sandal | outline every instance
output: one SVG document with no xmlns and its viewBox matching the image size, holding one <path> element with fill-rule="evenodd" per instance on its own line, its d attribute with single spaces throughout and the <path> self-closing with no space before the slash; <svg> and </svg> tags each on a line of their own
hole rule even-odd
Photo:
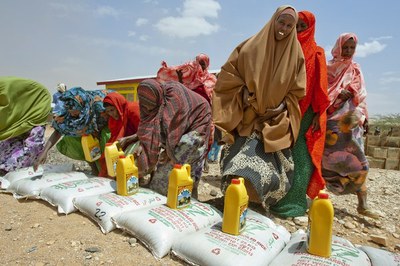
<svg viewBox="0 0 400 266">
<path fill-rule="evenodd" d="M 371 209 L 361 209 L 357 208 L 358 213 L 361 215 L 369 217 L 375 219 L 379 219 L 380 216 L 379 215 L 377 212 Z"/>
</svg>

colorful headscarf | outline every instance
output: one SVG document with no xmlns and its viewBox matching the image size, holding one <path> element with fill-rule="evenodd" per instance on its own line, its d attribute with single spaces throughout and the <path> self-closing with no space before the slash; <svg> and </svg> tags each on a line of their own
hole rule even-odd
<svg viewBox="0 0 400 266">
<path fill-rule="evenodd" d="M 210 102 L 212 97 L 212 93 L 214 89 L 216 81 L 215 75 L 208 72 L 208 68 L 210 61 L 209 57 L 205 54 L 202 53 L 196 56 L 195 60 L 187 62 L 181 65 L 175 66 L 168 66 L 166 62 L 162 60 L 161 67 L 158 71 L 156 80 L 161 83 L 169 81 L 179 81 L 176 71 L 179 70 L 182 72 L 182 82 L 184 86 L 199 93 L 204 97 Z M 206 69 L 203 70 L 200 64 L 200 61 L 204 61 L 206 65 Z"/>
<path fill-rule="evenodd" d="M 0 77 L 0 141 L 15 137 L 27 132 L 36 126 L 45 124 L 51 111 L 51 104 L 52 98 L 47 88 L 35 81 L 17 77 Z"/>
<path fill-rule="evenodd" d="M 341 56 L 342 52 L 342 47 L 345 42 L 351 38 L 358 44 L 358 37 L 353 33 L 343 33 L 338 38 L 331 52 L 333 57 L 332 59 L 328 61 L 328 93 L 331 106 L 334 104 L 338 96 L 343 89 L 346 89 L 353 93 L 354 97 L 352 99 L 353 103 L 362 114 L 361 118 L 362 122 L 366 119 L 368 119 L 368 115 L 366 107 L 366 97 L 367 93 L 363 76 L 360 66 L 350 58 L 344 58 Z"/>
<path fill-rule="evenodd" d="M 209 56 L 203 53 L 200 53 L 200 54 L 196 56 L 196 60 L 200 65 L 200 63 L 202 60 L 205 64 L 205 70 L 207 70 L 209 66 L 210 61 Z"/>
<path fill-rule="evenodd" d="M 137 131 L 140 120 L 139 111 L 139 106 L 138 102 L 131 102 L 127 101 L 125 97 L 120 94 L 116 92 L 109 93 L 104 99 L 102 103 L 107 103 L 113 106 L 117 109 L 120 118 L 116 121 L 113 117 L 109 117 L 108 124 L 111 134 L 111 136 L 108 142 L 112 143 L 123 137 L 129 136 L 135 134 Z"/>
<path fill-rule="evenodd" d="M 53 120 L 52 125 L 60 134 L 70 136 L 81 136 L 85 134 L 91 134 L 95 132 L 99 132 L 107 123 L 107 119 L 103 105 L 103 99 L 111 91 L 103 90 L 97 90 L 89 91 L 85 90 L 80 87 L 74 87 L 65 92 L 60 96 L 60 100 L 53 113 Z"/>
<path fill-rule="evenodd" d="M 311 126 L 306 133 L 306 137 L 307 147 L 315 169 L 309 182 L 307 193 L 312 199 L 318 194 L 319 190 L 323 189 L 325 182 L 322 176 L 321 168 L 321 164 L 325 141 L 326 125 L 327 118 L 326 113 L 326 109 L 329 105 L 329 101 L 327 93 L 327 72 L 326 59 L 324 49 L 317 45 L 315 41 L 315 17 L 310 11 L 299 11 L 299 19 L 303 20 L 308 25 L 307 29 L 302 32 L 298 33 L 297 37 L 301 45 L 305 57 L 306 73 L 307 77 L 306 96 L 299 101 L 300 108 L 303 115 L 311 105 L 314 112 L 319 114 L 319 119 L 320 131 L 313 132 Z"/>
<path fill-rule="evenodd" d="M 298 41 L 295 26 L 284 39 L 278 41 L 275 37 L 275 23 L 283 11 L 288 8 L 295 10 L 292 6 L 281 6 L 276 11 L 268 23 L 257 34 L 241 43 L 231 54 L 227 62 L 223 65 L 218 77 L 213 96 L 213 118 L 215 125 L 223 131 L 232 135 L 236 132 L 241 136 L 250 136 L 255 130 L 262 132 L 265 152 L 275 152 L 290 147 L 297 138 L 300 126 L 301 114 L 298 102 L 305 95 L 306 77 L 303 52 Z M 264 116 L 268 115 L 268 110 L 277 108 L 282 102 L 286 102 L 286 110 L 274 118 L 265 121 Z M 243 107 L 243 95 L 244 88 L 248 89 L 250 95 L 249 100 L 250 107 Z M 297 16 L 295 12 L 295 21 L 297 21 Z"/>
<path fill-rule="evenodd" d="M 141 82 L 138 87 L 138 92 L 141 122 L 139 123 L 138 135 L 143 151 L 141 155 L 138 159 L 138 168 L 145 172 L 153 167 L 157 163 L 160 147 L 164 147 L 168 155 L 173 161 L 177 161 L 174 154 L 175 148 L 183 135 L 189 132 L 194 131 L 198 132 L 200 136 L 204 137 L 206 144 L 209 140 L 211 121 L 211 111 L 210 106 L 204 98 L 188 89 L 180 83 L 174 81 L 166 82 L 161 84 L 154 80 L 149 79 Z"/>
</svg>

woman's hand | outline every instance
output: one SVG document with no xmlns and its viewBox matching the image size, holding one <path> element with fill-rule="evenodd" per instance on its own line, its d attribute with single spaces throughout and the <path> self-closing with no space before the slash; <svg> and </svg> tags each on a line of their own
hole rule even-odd
<svg viewBox="0 0 400 266">
<path fill-rule="evenodd" d="M 141 154 L 143 149 L 141 145 L 140 146 L 140 142 L 139 145 L 136 146 L 133 151 L 133 155 L 136 157 L 139 157 Z"/>
<path fill-rule="evenodd" d="M 346 89 L 344 89 L 339 93 L 338 98 L 344 101 L 346 101 L 351 98 L 353 98 L 354 95 L 348 90 Z"/>
<path fill-rule="evenodd" d="M 166 151 L 167 150 L 163 150 L 159 156 L 159 158 L 158 162 L 162 164 L 165 164 L 169 162 L 170 160 L 171 162 L 171 160 L 168 155 Z"/>
<path fill-rule="evenodd" d="M 36 172 L 39 166 L 40 165 L 45 163 L 47 159 L 47 151 L 43 151 L 35 161 L 34 160 L 33 167 L 34 171 Z"/>
<path fill-rule="evenodd" d="M 49 138 L 45 145 L 45 146 L 42 152 L 39 156 L 35 161 L 33 165 L 34 171 L 36 171 L 37 170 L 39 165 L 45 163 L 48 155 L 48 151 L 53 147 L 62 136 L 58 131 L 54 130 L 52 134 Z"/>
<path fill-rule="evenodd" d="M 312 132 L 315 132 L 319 130 L 320 128 L 319 120 L 320 116 L 320 114 L 318 113 L 316 113 L 312 121 L 311 128 L 312 126 Z"/>
<path fill-rule="evenodd" d="M 250 105 L 249 102 L 249 91 L 247 87 L 245 86 L 243 86 L 243 93 L 242 98 L 243 108 L 248 107 Z"/>
<path fill-rule="evenodd" d="M 284 111 L 286 110 L 286 105 L 285 101 L 284 101 L 280 103 L 280 104 L 277 108 L 271 109 L 267 109 L 266 114 L 260 117 L 260 122 L 263 122 L 272 118 L 278 115 Z"/>
<path fill-rule="evenodd" d="M 139 140 L 137 134 L 135 134 L 133 135 L 121 138 L 118 140 L 122 148 L 125 149 L 131 144 L 138 141 Z"/>
</svg>

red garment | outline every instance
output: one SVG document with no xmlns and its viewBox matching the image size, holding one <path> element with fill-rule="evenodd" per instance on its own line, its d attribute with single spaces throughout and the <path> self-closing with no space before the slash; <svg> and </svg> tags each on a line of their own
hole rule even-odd
<svg viewBox="0 0 400 266">
<path fill-rule="evenodd" d="M 154 167 L 158 160 L 160 147 L 164 147 L 168 155 L 173 161 L 177 161 L 174 154 L 175 149 L 183 135 L 192 131 L 196 131 L 199 135 L 204 137 L 206 144 L 210 138 L 211 110 L 210 106 L 205 99 L 196 93 L 188 89 L 180 83 L 172 81 L 159 84 L 156 80 L 149 79 L 141 82 L 138 87 L 138 94 L 141 113 L 140 112 L 141 122 L 138 131 L 138 135 L 142 149 L 142 153 L 137 159 L 138 167 L 141 172 L 146 172 Z"/>
<path fill-rule="evenodd" d="M 206 96 L 207 101 L 210 102 L 215 85 L 216 81 L 216 76 L 208 72 L 209 61 L 209 57 L 204 54 L 199 54 L 196 58 L 196 60 L 190 61 L 178 66 L 167 66 L 167 63 L 163 60 L 161 64 L 162 66 L 158 71 L 156 80 L 160 83 L 168 81 L 179 81 L 177 73 L 179 69 L 182 73 L 182 82 L 185 86 L 191 90 L 199 90 L 198 87 L 203 86 L 204 88 L 203 97 Z M 199 62 L 203 62 L 205 67 L 204 70 Z"/>
<path fill-rule="evenodd" d="M 112 143 L 123 137 L 129 136 L 137 133 L 138 128 L 140 120 L 139 108 L 139 104 L 136 102 L 131 102 L 127 101 L 125 97 L 120 94 L 116 92 L 112 92 L 107 95 L 102 102 L 108 103 L 114 106 L 117 110 L 120 117 L 116 120 L 109 116 L 108 124 L 111 134 L 111 136 L 107 143 Z M 101 171 L 100 169 L 99 176 L 104 177 L 108 177 L 107 170 L 104 155 L 103 153 L 99 160 Z"/>
<path fill-rule="evenodd" d="M 104 103 L 108 103 L 114 106 L 117 110 L 120 117 L 119 117 L 118 121 L 111 117 L 109 117 L 108 124 L 111 134 L 111 136 L 108 142 L 112 143 L 123 137 L 130 136 L 137 132 L 140 120 L 139 107 L 138 102 L 131 102 L 127 101 L 125 97 L 120 94 L 116 92 L 107 94 L 103 101 Z"/>
<path fill-rule="evenodd" d="M 161 64 L 162 66 L 158 71 L 156 80 L 161 83 L 168 81 L 179 81 L 177 73 L 179 69 L 182 73 L 182 83 L 186 87 L 204 97 L 210 105 L 212 104 L 211 100 L 213 91 L 214 90 L 217 79 L 215 75 L 208 72 L 208 69 L 210 61 L 209 56 L 203 53 L 198 54 L 194 61 L 190 61 L 178 66 L 167 66 L 167 63 L 163 60 Z M 212 123 L 208 146 L 208 150 L 210 150 L 213 142 L 214 142 L 214 133 L 215 127 Z"/>
<path fill-rule="evenodd" d="M 305 31 L 298 33 L 297 37 L 302 47 L 305 59 L 307 80 L 306 91 L 306 96 L 299 101 L 302 117 L 307 110 L 311 106 L 314 112 L 319 114 L 320 116 L 319 120 L 320 130 L 313 132 L 311 126 L 306 133 L 307 147 L 313 163 L 315 167 L 315 169 L 310 179 L 307 191 L 308 196 L 312 198 L 318 195 L 319 190 L 323 189 L 325 185 L 321 170 L 321 164 L 325 141 L 326 123 L 327 119 L 326 110 L 329 105 L 329 101 L 327 91 L 327 69 L 324 49 L 318 46 L 315 41 L 315 17 L 311 12 L 305 11 L 301 11 L 299 14 L 299 19 L 301 19 L 309 26 Z"/>
</svg>

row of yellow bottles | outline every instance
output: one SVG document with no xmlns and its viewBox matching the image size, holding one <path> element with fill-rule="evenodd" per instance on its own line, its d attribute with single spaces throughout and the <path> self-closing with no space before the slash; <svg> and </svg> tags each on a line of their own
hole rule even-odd
<svg viewBox="0 0 400 266">
<path fill-rule="evenodd" d="M 108 175 L 112 177 L 116 177 L 117 189 L 117 194 L 120 195 L 127 196 L 135 194 L 139 189 L 139 182 L 138 169 L 135 163 L 133 155 L 131 154 L 125 157 L 124 153 L 118 141 L 113 143 L 107 143 L 104 151 L 107 170 Z M 86 160 L 90 162 L 97 160 L 101 157 L 101 151 L 100 147 L 99 140 L 91 135 L 83 135 L 81 139 L 82 146 Z"/>
<path fill-rule="evenodd" d="M 328 194 L 321 190 L 318 195 L 313 201 L 309 211 L 309 221 L 307 243 L 307 251 L 311 254 L 326 257 L 330 257 L 331 253 L 332 233 L 334 210 Z M 117 186 L 117 194 L 126 196 L 131 195 L 137 192 L 139 187 L 138 170 L 135 164 L 133 155 L 125 156 L 118 142 L 106 144 L 105 151 L 105 156 L 108 174 L 111 178 L 116 176 Z M 226 191 L 224 202 L 224 207 L 222 227 L 223 232 L 234 235 L 239 235 L 245 226 L 248 203 L 248 197 L 243 178 L 232 179 Z M 180 209 L 189 205 L 193 188 L 193 180 L 190 175 L 191 169 L 189 164 L 180 165 L 176 164 L 172 170 L 169 177 L 167 200 L 167 206 L 173 209 Z M 101 153 L 99 141 L 91 135 L 84 135 L 81 139 L 86 161 L 92 162 L 100 158 Z"/>
</svg>

